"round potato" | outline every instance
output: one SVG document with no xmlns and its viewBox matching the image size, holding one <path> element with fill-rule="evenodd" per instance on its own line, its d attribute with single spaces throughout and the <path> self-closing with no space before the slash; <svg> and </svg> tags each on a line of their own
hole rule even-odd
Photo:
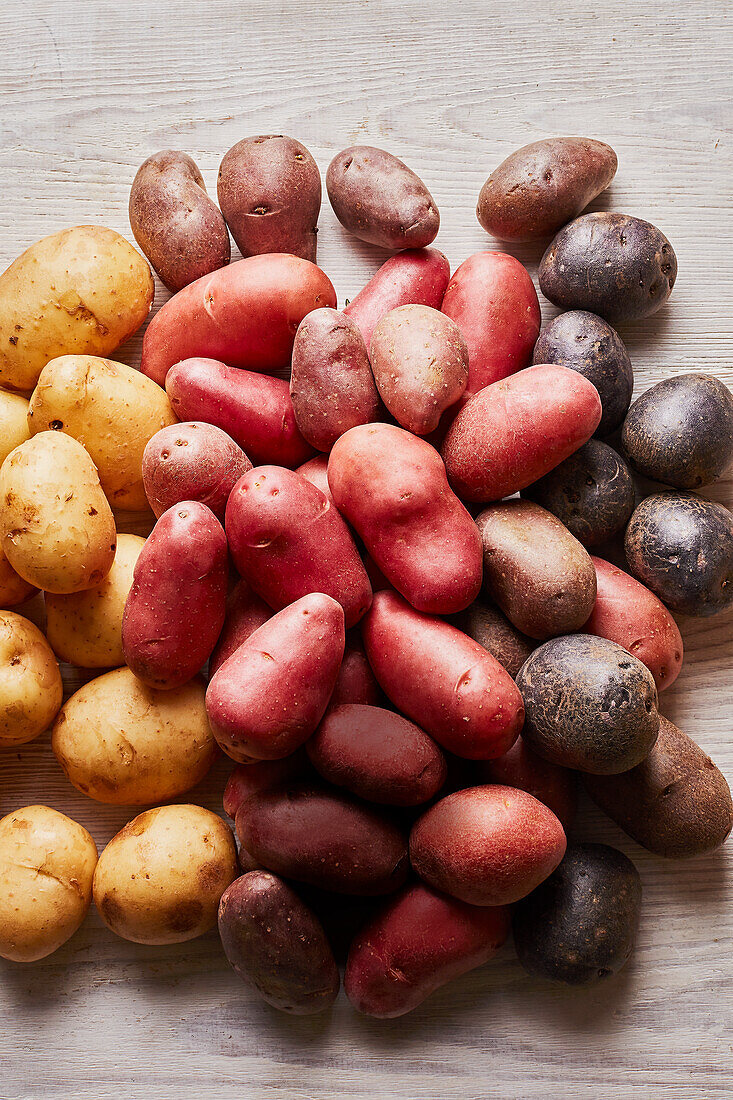
<svg viewBox="0 0 733 1100">
<path fill-rule="evenodd" d="M 194 160 L 184 152 L 167 149 L 148 157 L 137 171 L 131 189 L 129 203 L 129 220 L 136 241 L 165 285 L 173 291 L 178 291 L 191 282 L 229 263 L 231 251 L 228 230 L 222 214 L 207 193 L 203 178 Z"/>
<path fill-rule="evenodd" d="M 7 815 L 0 822 L 0 957 L 20 962 L 30 962 L 44 958 L 56 950 L 72 936 L 82 923 L 91 902 L 93 874 L 97 863 L 97 849 L 91 836 L 81 825 L 55 810 L 43 805 L 31 805 Z"/>
<path fill-rule="evenodd" d="M 97 468 L 103 491 L 114 508 L 122 510 L 138 510 L 148 508 L 142 477 L 142 463 L 144 448 L 153 435 L 162 428 L 175 423 L 176 418 L 165 391 L 138 371 L 123 364 L 93 356 L 69 355 L 52 360 L 42 370 L 30 401 L 28 424 L 33 435 L 50 430 L 65 432 L 84 446 Z"/>
<path fill-rule="evenodd" d="M 89 797 L 106 804 L 141 805 L 161 802 L 181 795 L 204 777 L 217 754 L 215 742 L 206 717 L 204 685 L 197 679 L 173 691 L 160 691 L 146 686 L 127 668 L 119 668 L 86 683 L 63 706 L 53 726 L 52 747 L 67 777 L 74 786 Z"/>
<path fill-rule="evenodd" d="M 0 332 L 11 334 L 0 343 L 0 387 L 23 391 L 32 389 L 46 363 L 53 358 L 70 353 L 108 356 L 139 328 L 148 316 L 154 295 L 154 282 L 149 266 L 136 250 L 119 234 L 105 227 L 85 225 L 68 229 L 44 238 L 31 246 L 0 276 Z"/>
<path fill-rule="evenodd" d="M 33 740 L 47 728 L 56 715 L 62 703 L 63 687 L 58 664 L 45 637 L 33 623 L 12 611 L 0 611 L 0 748 L 16 746 Z"/>
<path fill-rule="evenodd" d="M 27 421 L 28 407 L 28 401 L 21 395 L 0 390 L 0 466 L 11 451 L 28 439 L 30 434 Z"/>
<path fill-rule="evenodd" d="M 80 443 L 64 433 L 51 431 L 37 434 L 11 452 L 0 470 L 0 543 L 10 565 L 27 582 L 52 594 L 76 592 L 98 586 L 111 569 L 116 549 L 116 530 L 111 508 L 102 490 L 96 468 L 88 453 Z"/>
<path fill-rule="evenodd" d="M 223 522 L 227 500 L 233 487 L 242 475 L 252 468 L 252 463 L 244 452 L 227 433 L 214 425 L 198 421 L 170 425 L 158 431 L 149 441 L 143 454 L 142 472 L 145 491 L 152 510 L 158 519 L 168 508 L 182 501 L 195 501 L 205 504 Z"/>
<path fill-rule="evenodd" d="M 144 538 L 129 534 L 119 534 L 114 561 L 108 574 L 97 587 L 69 594 L 46 594 L 46 635 L 54 651 L 59 658 L 81 668 L 114 668 L 124 664 L 121 630 L 123 613 L 132 582 L 135 564 L 145 542 Z"/>
<path fill-rule="evenodd" d="M 145 811 L 128 823 L 109 843 L 100 857 L 93 879 L 94 901 L 104 922 L 118 935 L 133 942 L 155 945 L 183 942 L 195 938 L 215 926 L 220 897 L 238 874 L 236 849 L 231 831 L 223 821 L 210 811 L 194 805 L 168 805 Z"/>
<path fill-rule="evenodd" d="M 8 562 L 1 544 L 0 545 L 0 608 L 13 607 L 23 603 L 37 593 L 38 589 L 20 577 Z"/>
</svg>

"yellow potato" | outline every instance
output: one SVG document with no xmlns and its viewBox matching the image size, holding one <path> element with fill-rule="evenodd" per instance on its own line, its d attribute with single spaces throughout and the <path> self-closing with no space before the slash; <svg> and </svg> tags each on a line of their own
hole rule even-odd
<svg viewBox="0 0 733 1100">
<path fill-rule="evenodd" d="M 111 508 L 102 490 L 94 463 L 80 443 L 61 432 L 44 432 L 31 438 L 12 451 L 0 469 L 0 544 L 12 568 L 30 584 L 52 593 L 78 592 L 99 585 L 110 570 L 115 557 L 116 533 Z"/>
<path fill-rule="evenodd" d="M 52 430 L 62 431 L 79 441 L 86 448 L 97 468 L 103 489 L 113 508 L 127 510 L 147 509 L 148 504 L 142 481 L 142 457 L 147 441 L 162 428 L 177 422 L 165 391 L 153 381 L 133 368 L 110 360 L 88 355 L 68 355 L 51 360 L 42 371 L 30 400 L 28 424 L 31 434 Z"/>
<path fill-rule="evenodd" d="M 145 542 L 144 538 L 130 534 L 118 534 L 114 561 L 106 577 L 97 587 L 69 594 L 46 594 L 46 635 L 54 651 L 60 659 L 82 668 L 117 668 L 125 663 L 122 646 L 121 627 L 125 604 L 132 582 L 135 563 Z M 0 579 L 2 573 L 0 560 Z"/>
<path fill-rule="evenodd" d="M 27 400 L 20 395 L 0 390 L 0 467 L 10 452 L 16 447 L 29 438 L 30 432 L 27 421 L 29 404 Z"/>
<path fill-rule="evenodd" d="M 85 225 L 67 229 L 42 239 L 31 246 L 0 276 L 0 387 L 12 390 L 31 390 L 49 359 L 71 352 L 108 356 L 140 327 L 149 313 L 154 293 L 153 278 L 147 262 L 122 236 L 108 228 Z"/>
<path fill-rule="evenodd" d="M 101 855 L 94 877 L 93 887 L 94 901 L 105 923 L 118 935 L 134 942 L 157 945 L 186 941 L 201 935 L 215 925 L 220 897 L 238 873 L 235 844 L 229 827 L 212 812 L 195 805 L 170 805 L 145 811 L 125 826 L 110 842 Z"/>
<path fill-rule="evenodd" d="M 93 874 L 97 863 L 97 849 L 92 837 L 81 825 L 55 810 L 42 805 L 32 805 L 16 811 L 0 820 L 0 955 L 7 959 L 24 962 L 45 958 L 67 941 L 80 926 L 91 903 Z"/>
<path fill-rule="evenodd" d="M 45 637 L 33 623 L 12 611 L 0 611 L 0 748 L 12 747 L 31 741 L 48 728 L 58 712 L 62 702 L 63 688 L 58 664 Z"/>
<path fill-rule="evenodd" d="M 0 608 L 14 607 L 24 602 L 37 592 L 37 588 L 27 582 L 17 574 L 7 560 L 1 544 L 0 546 Z"/>
<path fill-rule="evenodd" d="M 118 668 L 83 685 L 64 705 L 53 726 L 52 747 L 67 777 L 74 786 L 88 796 L 103 803 L 130 805 L 153 804 L 179 796 L 200 781 L 209 769 L 218 751 L 206 716 L 204 684 L 196 679 L 171 692 L 149 688 L 136 678 L 128 668 Z"/>
</svg>

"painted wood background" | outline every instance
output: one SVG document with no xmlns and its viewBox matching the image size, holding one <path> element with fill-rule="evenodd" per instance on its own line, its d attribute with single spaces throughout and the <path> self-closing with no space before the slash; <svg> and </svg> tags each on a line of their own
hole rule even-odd
<svg viewBox="0 0 733 1100">
<path fill-rule="evenodd" d="M 651 320 L 623 326 L 640 390 L 675 371 L 710 370 L 733 385 L 733 122 L 730 93 L 733 52 L 729 7 L 725 0 L 546 4 L 543 0 L 462 0 L 450 7 L 435 0 L 263 0 L 124 0 L 28 0 L 0 5 L 0 266 L 4 267 L 31 241 L 70 224 L 106 224 L 130 236 L 126 200 L 137 165 L 152 152 L 171 145 L 194 155 L 214 192 L 219 158 L 240 137 L 259 132 L 287 132 L 307 143 L 324 171 L 333 153 L 354 141 L 382 145 L 403 157 L 428 183 L 443 213 L 439 245 L 455 265 L 474 250 L 498 247 L 474 220 L 475 199 L 486 174 L 512 149 L 544 135 L 577 132 L 606 139 L 619 151 L 620 170 L 611 190 L 597 205 L 648 217 L 669 235 L 679 255 L 679 280 L 668 305 Z M 230 971 L 214 934 L 176 948 L 140 948 L 113 937 L 93 911 L 79 933 L 45 964 L 0 966 L 0 1098 L 12 1098 L 324 1100 L 472 1100 L 565 1097 L 721 1100 L 733 1091 L 733 935 L 730 851 L 682 864 L 662 862 L 637 847 L 596 811 L 584 804 L 574 834 L 615 844 L 635 859 L 644 880 L 644 915 L 636 957 L 619 977 L 599 987 L 575 991 L 528 979 L 507 945 L 493 963 L 442 991 L 411 1016 L 394 1023 L 359 1019 L 342 997 L 333 1013 L 319 1019 L 295 1020 L 262 1008 Z M 662 699 L 662 711 L 703 745 L 733 780 L 733 613 L 711 620 L 681 621 L 688 655 L 682 677 Z M 100 807 L 71 790 L 44 740 L 0 756 L 0 809 L 43 801 L 78 818 L 102 846 L 134 811 Z M 384 255 L 347 236 L 324 206 L 318 255 L 344 302 L 374 271 Z M 221 765 L 194 796 L 217 810 L 227 769 Z M 515 253 L 535 273 L 541 249 L 522 245 Z M 733 481 L 711 488 L 709 496 L 733 506 Z M 135 364 L 139 337 L 119 355 Z"/>
</svg>

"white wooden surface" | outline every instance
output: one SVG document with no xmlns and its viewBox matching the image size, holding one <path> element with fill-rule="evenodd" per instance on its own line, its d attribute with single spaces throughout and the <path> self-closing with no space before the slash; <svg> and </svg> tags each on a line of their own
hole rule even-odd
<svg viewBox="0 0 733 1100">
<path fill-rule="evenodd" d="M 258 4 L 233 0 L 26 0 L 0 5 L 0 263 L 4 268 L 29 242 L 67 225 L 96 221 L 128 234 L 127 201 L 130 182 L 143 157 L 162 147 L 177 146 L 196 157 L 213 192 L 220 157 L 239 137 L 258 132 L 287 132 L 305 141 L 324 169 L 336 150 L 357 141 L 382 145 L 404 157 L 427 181 L 442 211 L 441 246 L 454 266 L 474 250 L 498 247 L 474 220 L 475 198 L 486 174 L 509 150 L 546 134 L 581 133 L 606 139 L 619 151 L 620 171 L 610 193 L 597 204 L 650 218 L 668 234 L 678 252 L 680 275 L 669 304 L 653 319 L 623 327 L 641 389 L 669 373 L 702 368 L 733 384 L 731 27 L 726 0 L 591 3 L 501 0 L 463 0 L 450 6 L 435 0 L 266 0 Z M 361 1100 L 378 1097 L 475 1100 L 565 1097 L 721 1100 L 733 1091 L 733 922 L 730 915 L 731 850 L 685 864 L 666 863 L 647 854 L 585 804 L 574 833 L 618 845 L 635 859 L 645 883 L 643 923 L 635 959 L 616 980 L 579 992 L 528 979 L 506 946 L 494 963 L 440 992 L 411 1016 L 396 1022 L 359 1019 L 342 997 L 332 1014 L 307 1021 L 280 1016 L 257 1003 L 226 965 L 215 934 L 170 949 L 135 947 L 109 934 L 94 912 L 73 940 L 43 965 L 0 965 L 0 1097 L 111 1098 Z M 682 623 L 688 658 L 679 682 L 662 699 L 662 711 L 700 741 L 733 780 L 733 614 Z M 0 807 L 4 813 L 29 802 L 44 801 L 79 818 L 102 846 L 133 812 L 100 807 L 72 791 L 44 740 L 0 757 Z M 318 255 L 343 300 L 359 288 L 384 257 L 346 235 L 325 206 Z M 221 765 L 196 794 L 217 810 L 227 768 Z M 515 252 L 535 275 L 540 250 L 524 245 Z M 709 495 L 733 506 L 733 482 L 712 488 Z M 135 364 L 139 337 L 119 355 Z"/>
</svg>

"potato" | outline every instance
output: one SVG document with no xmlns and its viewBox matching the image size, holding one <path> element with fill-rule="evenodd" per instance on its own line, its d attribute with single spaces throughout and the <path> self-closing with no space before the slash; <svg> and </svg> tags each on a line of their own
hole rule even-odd
<svg viewBox="0 0 733 1100">
<path fill-rule="evenodd" d="M 451 619 L 452 624 L 477 642 L 493 656 L 511 676 L 515 677 L 526 659 L 536 646 L 536 642 L 516 629 L 497 607 L 483 599 L 479 599 Z"/>
<path fill-rule="evenodd" d="M 577 785 L 575 772 L 547 761 L 534 752 L 520 735 L 508 752 L 493 760 L 479 762 L 476 767 L 474 782 L 500 785 L 525 791 L 551 810 L 561 823 L 566 833 L 574 820 L 577 807 Z"/>
<path fill-rule="evenodd" d="M 578 541 L 587 547 L 596 546 L 610 540 L 624 529 L 634 509 L 636 500 L 634 483 L 627 465 L 618 453 L 605 443 L 592 439 L 547 474 L 521 491 L 522 498 L 535 502 L 557 517 Z"/>
<path fill-rule="evenodd" d="M 682 667 L 684 648 L 680 631 L 670 613 L 653 593 L 633 578 L 607 561 L 592 557 L 597 579 L 597 592 L 596 601 L 590 617 L 583 627 L 585 633 L 593 634 L 621 645 L 643 663 L 653 675 L 658 693 L 670 686 L 676 679 Z"/>
<path fill-rule="evenodd" d="M 383 248 L 398 250 L 424 247 L 433 241 L 439 229 L 440 217 L 433 198 L 422 180 L 399 159 L 387 151 L 369 146 L 351 146 L 335 156 L 328 167 L 326 181 L 328 196 L 337 218 L 346 229 L 360 239 Z"/>
<path fill-rule="evenodd" d="M 267 869 L 284 877 L 337 892 L 362 896 L 371 896 L 392 892 L 404 883 L 408 869 L 406 838 L 398 827 L 378 810 L 338 792 L 318 786 L 293 784 L 252 794 L 239 807 L 236 817 L 237 834 L 244 848 Z"/>
<path fill-rule="evenodd" d="M 223 360 L 230 366 L 267 373 L 288 367 L 297 325 L 308 312 L 322 306 L 336 307 L 336 295 L 330 280 L 318 267 L 306 260 L 285 254 L 270 254 L 242 259 L 197 280 L 176 294 L 164 304 L 149 324 L 143 341 L 141 371 L 163 386 L 169 368 L 179 361 L 193 357 L 206 357 Z"/>
<path fill-rule="evenodd" d="M 431 993 L 453 979 L 487 962 L 505 940 L 510 925 L 510 911 L 504 907 L 474 907 L 439 893 L 420 883 L 408 885 L 385 906 L 357 935 L 350 948 L 344 980 L 345 991 L 353 1006 L 361 1013 L 380 1018 L 398 1017 L 418 1007 Z"/>
<path fill-rule="evenodd" d="M 261 760 L 237 765 L 230 774 L 223 796 L 223 809 L 230 818 L 235 818 L 240 806 L 249 798 L 262 792 L 277 789 L 284 789 L 303 780 L 315 780 L 316 774 L 307 757 L 305 749 L 301 748 L 290 755 L 278 760 Z"/>
<path fill-rule="evenodd" d="M 70 355 L 54 359 L 43 368 L 30 401 L 28 424 L 33 435 L 50 430 L 63 432 L 73 437 L 85 447 L 97 469 L 102 488 L 111 505 L 118 510 L 138 510 L 148 508 L 142 477 L 142 461 L 145 444 L 160 429 L 177 421 L 166 394 L 137 370 L 123 364 L 93 356 Z"/>
<path fill-rule="evenodd" d="M 209 507 L 219 521 L 223 522 L 226 505 L 231 490 L 240 477 L 252 467 L 250 460 L 238 445 L 223 431 L 214 425 L 194 421 L 173 424 L 157 432 L 148 442 L 143 453 L 142 472 L 145 494 L 157 519 L 174 504 L 187 500 L 197 501 Z"/>
<path fill-rule="evenodd" d="M 352 427 L 378 419 L 382 408 L 363 337 L 354 321 L 335 309 L 324 308 L 312 311 L 298 326 L 293 349 L 290 390 L 297 425 L 303 436 L 311 445 L 322 451 L 329 451 L 339 436 Z"/>
<path fill-rule="evenodd" d="M 27 601 L 38 592 L 37 588 L 20 577 L 8 562 L 1 544 L 0 545 L 0 609 L 14 607 Z"/>
<path fill-rule="evenodd" d="M 633 950 L 639 921 L 642 891 L 640 877 L 632 862 L 621 851 L 602 844 L 578 844 L 570 847 L 560 866 L 538 889 L 518 905 L 513 918 L 514 941 L 519 961 L 531 974 L 572 985 L 586 984 L 615 974 L 626 964 Z"/>
<path fill-rule="evenodd" d="M 288 253 L 316 262 L 317 224 L 321 202 L 321 181 L 318 166 L 307 149 L 295 139 L 281 135 L 262 135 L 242 139 L 226 153 L 219 168 L 217 188 L 220 207 L 235 241 L 243 257 L 268 253 Z"/>
<path fill-rule="evenodd" d="M 435 795 L 445 782 L 447 771 L 445 759 L 434 741 L 418 727 L 397 713 L 377 707 L 354 704 L 343 704 L 329 709 L 306 747 L 310 761 L 319 773 L 332 785 L 344 788 L 367 801 L 402 806 L 412 806 L 427 801 Z"/>
<path fill-rule="evenodd" d="M 218 669 L 250 636 L 272 616 L 272 610 L 250 587 L 246 580 L 240 579 L 227 596 L 225 617 L 225 621 L 209 661 L 209 676 L 213 676 Z"/>
<path fill-rule="evenodd" d="M 58 664 L 45 637 L 33 623 L 12 611 L 0 611 L 0 748 L 10 748 L 31 741 L 47 729 L 59 710 L 63 695 L 63 687 Z"/>
<path fill-rule="evenodd" d="M 127 668 L 119 668 L 87 682 L 72 695 L 59 712 L 52 730 L 52 748 L 67 778 L 79 791 L 98 802 L 121 805 L 148 805 L 177 797 L 198 783 L 207 773 L 217 753 L 216 745 L 206 717 L 203 684 L 196 679 L 173 691 L 160 691 L 146 686 Z"/>
<path fill-rule="evenodd" d="M 0 467 L 10 452 L 30 437 L 27 420 L 28 408 L 28 401 L 21 395 L 0 390 Z"/>
<path fill-rule="evenodd" d="M 594 774 L 615 774 L 633 768 L 650 753 L 658 734 L 657 692 L 651 673 L 641 662 L 616 643 L 586 634 L 575 634 L 547 641 L 531 654 L 517 677 L 517 685 L 523 697 L 525 709 L 524 739 L 539 755 L 553 763 Z"/>
<path fill-rule="evenodd" d="M 184 359 L 168 372 L 166 387 L 173 408 L 180 419 L 202 421 L 216 426 L 229 435 L 255 465 L 272 463 L 289 467 L 298 466 L 313 454 L 313 449 L 301 435 L 297 427 L 287 381 L 228 366 L 214 359 Z"/>
<path fill-rule="evenodd" d="M 432 248 L 405 249 L 389 258 L 352 300 L 345 305 L 343 312 L 357 324 L 368 348 L 374 328 L 381 318 L 394 308 L 408 304 L 418 304 L 440 309 L 450 278 L 449 262 L 442 252 Z"/>
<path fill-rule="evenodd" d="M 468 380 L 468 349 L 457 325 L 439 311 L 427 306 L 410 304 L 398 307 L 381 319 L 374 330 L 369 347 L 369 355 L 379 393 L 386 407 L 401 426 L 418 435 L 425 436 L 436 430 L 443 413 L 461 398 Z"/>
<path fill-rule="evenodd" d="M 64 594 L 82 591 L 99 585 L 110 571 L 115 557 L 116 533 L 112 511 L 102 490 L 94 463 L 82 445 L 65 433 L 50 431 L 35 435 L 11 452 L 0 470 L 0 540 L 4 554 L 11 567 L 28 583 L 47 592 Z"/>
<path fill-rule="evenodd" d="M 174 292 L 203 276 L 230 263 L 231 250 L 228 231 L 222 214 L 207 193 L 203 177 L 194 160 L 181 151 L 167 149 L 148 157 L 137 171 L 131 189 L 129 201 L 129 220 L 136 241 L 165 285 Z"/>
<path fill-rule="evenodd" d="M 689 493 L 666 492 L 649 496 L 640 503 L 631 517 L 625 536 L 626 558 L 634 576 L 651 590 L 674 612 L 705 617 L 721 612 L 733 604 L 733 514 L 724 506 Z"/>
<path fill-rule="evenodd" d="M 362 625 L 362 635 L 368 659 L 380 685 L 395 706 L 446 749 L 467 759 L 487 759 L 501 755 L 509 749 L 520 731 L 524 715 L 521 696 L 509 675 L 482 646 L 443 620 L 417 612 L 395 593 L 386 591 L 375 594 L 372 606 Z"/>
<path fill-rule="evenodd" d="M 537 365 L 487 387 L 468 401 L 451 424 L 441 449 L 451 487 L 461 499 L 476 502 L 498 500 L 526 487 L 546 474 L 574 452 L 593 435 L 601 418 L 601 403 L 595 386 L 577 372 L 558 365 Z"/>
<path fill-rule="evenodd" d="M 604 438 L 620 426 L 630 405 L 634 383 L 633 369 L 625 346 L 615 330 L 600 317 L 583 310 L 574 310 L 558 315 L 541 331 L 533 352 L 533 364 L 559 364 L 577 371 L 595 386 L 599 394 L 602 407 L 602 417 L 594 435 Z"/>
<path fill-rule="evenodd" d="M 342 606 L 325 593 L 311 593 L 283 609 L 258 629 L 219 667 L 208 686 L 206 703 L 209 720 L 220 747 L 235 760 L 245 763 L 253 759 L 276 759 L 289 755 L 311 736 L 324 713 L 335 684 L 345 645 L 344 619 Z"/>
<path fill-rule="evenodd" d="M 168 805 L 145 811 L 128 823 L 107 845 L 99 859 L 93 881 L 94 902 L 102 918 L 111 930 L 126 940 L 151 945 L 178 943 L 196 938 L 215 926 L 220 897 L 237 875 L 236 847 L 229 827 L 212 812 L 195 805 Z"/>
<path fill-rule="evenodd" d="M 81 825 L 55 810 L 43 805 L 31 805 L 9 814 L 0 821 L 0 957 L 17 962 L 30 962 L 45 958 L 67 941 L 79 928 L 90 906 L 92 894 L 92 879 L 97 861 L 97 849 L 91 836 Z"/>
<path fill-rule="evenodd" d="M 394 425 L 376 424 L 354 427 L 335 443 L 329 459 L 328 476 L 333 498 L 339 511 L 355 529 L 386 579 L 419 610 L 436 614 L 449 614 L 466 608 L 478 594 L 481 582 L 481 557 L 480 540 L 470 515 L 450 490 L 442 461 L 433 446 Z"/>
<path fill-rule="evenodd" d="M 148 264 L 125 239 L 111 229 L 87 225 L 70 228 L 46 237 L 30 246 L 0 277 L 0 386 L 8 390 L 32 390 L 45 363 L 58 356 L 73 353 L 107 356 L 138 330 L 148 316 L 154 295 L 154 283 Z"/>
<path fill-rule="evenodd" d="M 228 575 L 228 557 L 226 537 L 220 523 L 205 505 L 189 500 L 169 509 L 157 522 L 138 558 L 122 622 L 122 645 L 126 663 L 139 678 L 150 687 L 168 690 L 182 686 L 197 673 L 209 658 L 224 623 Z"/>
<path fill-rule="evenodd" d="M 634 768 L 617 776 L 586 776 L 583 781 L 591 798 L 623 829 L 636 841 L 655 854 L 670 858 L 688 858 L 712 851 L 724 843 L 733 828 L 733 803 L 730 790 L 723 775 L 698 745 L 663 716 L 657 741 L 647 758 Z"/>
<path fill-rule="evenodd" d="M 649 222 L 625 214 L 598 212 L 584 215 L 560 230 L 545 252 L 539 267 L 539 284 L 544 295 L 554 304 L 564 309 L 590 311 L 613 323 L 641 318 L 655 313 L 668 299 L 677 277 L 677 259 L 671 244 L 661 231 Z"/>
<path fill-rule="evenodd" d="M 256 989 L 265 1002 L 282 1011 L 298 1015 L 310 1015 L 327 1009 L 336 998 L 340 985 L 339 971 L 322 925 L 314 913 L 283 880 L 265 871 L 253 871 L 234 881 L 223 894 L 219 909 L 219 930 L 225 954 L 238 976 Z"/>
<path fill-rule="evenodd" d="M 358 630 L 352 630 L 347 634 L 344 655 L 329 703 L 329 709 L 345 704 L 357 704 L 376 707 L 382 700 L 382 694 L 370 666 L 363 647 Z"/>
<path fill-rule="evenodd" d="M 695 489 L 713 482 L 724 474 L 733 460 L 733 396 L 725 385 L 714 376 L 705 374 L 684 374 L 665 379 L 638 397 L 629 410 L 623 426 L 622 445 L 624 453 L 634 468 L 646 477 L 680 489 Z"/>
<path fill-rule="evenodd" d="M 348 527 L 337 510 L 317 488 L 296 472 L 275 466 L 259 466 L 242 476 L 232 491 L 226 510 L 226 531 L 230 552 L 237 571 L 274 610 L 279 610 L 309 593 L 318 592 L 331 596 L 342 605 L 347 629 L 354 626 L 371 604 L 371 586 Z"/>
<path fill-rule="evenodd" d="M 502 785 L 485 785 L 458 791 L 442 799 L 425 812 L 413 826 L 409 840 L 410 861 L 417 874 L 431 886 L 469 904 L 494 906 L 511 904 L 530 893 L 556 868 L 565 853 L 566 839 L 562 825 L 550 809 L 525 791 Z"/>
<path fill-rule="evenodd" d="M 555 516 L 531 501 L 509 500 L 490 506 L 480 513 L 476 522 L 482 540 L 484 559 L 484 587 L 516 629 L 534 639 L 541 640 L 579 630 L 591 614 L 596 596 L 596 579 L 593 564 L 587 552 Z"/>
<path fill-rule="evenodd" d="M 113 565 L 106 577 L 97 587 L 80 592 L 59 595 L 50 593 L 45 595 L 46 618 L 46 635 L 56 655 L 62 660 L 81 668 L 114 668 L 124 664 L 122 641 L 122 622 L 125 605 L 132 583 L 135 565 L 146 540 L 142 537 L 121 533 L 117 538 L 117 545 Z"/>
<path fill-rule="evenodd" d="M 617 170 L 617 156 L 610 146 L 598 140 L 578 137 L 558 137 L 543 139 L 520 148 L 508 156 L 492 173 L 482 187 L 478 200 L 477 219 L 484 229 L 501 240 L 517 242 L 532 241 L 549 235 L 580 214 L 592 200 L 609 186 Z"/>
<path fill-rule="evenodd" d="M 328 480 L 328 455 L 324 453 L 319 453 L 314 458 L 310 459 L 301 466 L 297 467 L 297 472 L 299 473 L 319 489 L 335 507 Z"/>
<path fill-rule="evenodd" d="M 466 393 L 474 394 L 491 384 L 527 367 L 531 363 L 532 352 L 539 333 L 541 320 L 539 301 L 530 274 L 517 259 L 504 253 L 480 252 L 471 256 L 460 265 L 451 278 L 442 303 L 442 312 L 457 324 L 467 344 L 469 355 L 469 375 Z"/>
</svg>

